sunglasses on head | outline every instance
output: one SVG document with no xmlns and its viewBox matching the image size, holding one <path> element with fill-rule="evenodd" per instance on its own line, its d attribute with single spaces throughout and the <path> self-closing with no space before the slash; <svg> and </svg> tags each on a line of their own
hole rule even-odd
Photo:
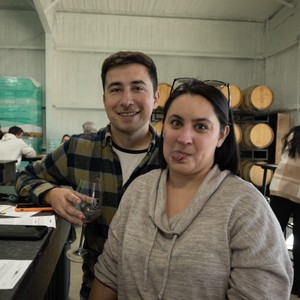
<svg viewBox="0 0 300 300">
<path fill-rule="evenodd" d="M 180 85 L 184 83 L 188 83 L 192 82 L 199 83 L 203 83 L 207 85 L 212 86 L 219 89 L 224 95 L 227 98 L 228 102 L 228 107 L 230 107 L 230 101 L 231 97 L 230 92 L 230 83 L 222 82 L 224 81 L 214 80 L 206 80 L 202 81 L 195 78 L 187 77 L 182 77 L 180 78 L 175 78 L 171 87 L 170 93 Z M 227 92 L 226 94 L 222 91 L 224 91 L 224 88 L 226 88 Z"/>
</svg>

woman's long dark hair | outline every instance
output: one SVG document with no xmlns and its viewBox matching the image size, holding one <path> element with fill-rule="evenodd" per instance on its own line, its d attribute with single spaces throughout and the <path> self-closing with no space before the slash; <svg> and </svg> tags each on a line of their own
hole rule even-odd
<svg viewBox="0 0 300 300">
<path fill-rule="evenodd" d="M 233 124 L 233 117 L 226 98 L 221 91 L 214 87 L 195 79 L 195 80 L 181 84 L 173 91 L 164 105 L 163 114 L 163 124 L 164 124 L 167 113 L 174 100 L 180 96 L 186 94 L 203 96 L 211 103 L 219 121 L 221 126 L 221 130 L 222 132 L 227 124 L 231 130 L 220 148 L 216 148 L 215 153 L 214 164 L 218 164 L 220 170 L 229 170 L 234 174 L 240 176 L 240 159 L 239 150 L 236 141 Z M 160 155 L 161 164 L 162 168 L 166 168 L 167 164 L 163 155 L 163 137 L 161 138 Z"/>
<path fill-rule="evenodd" d="M 287 153 L 289 157 L 294 158 L 297 156 L 300 156 L 300 126 L 296 126 L 290 129 L 290 130 L 282 139 L 283 146 L 282 147 L 282 153 Z"/>
</svg>

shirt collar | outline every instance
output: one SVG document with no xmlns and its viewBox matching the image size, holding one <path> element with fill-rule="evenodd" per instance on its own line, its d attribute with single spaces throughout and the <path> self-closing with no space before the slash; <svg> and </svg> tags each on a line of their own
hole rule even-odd
<svg viewBox="0 0 300 300">
<path fill-rule="evenodd" d="M 149 130 L 152 136 L 152 138 L 150 142 L 150 144 L 148 148 L 147 152 L 151 152 L 155 147 L 155 146 L 158 141 L 158 135 L 155 130 L 153 126 L 150 123 L 149 128 Z M 105 127 L 104 132 L 104 138 L 103 147 L 107 146 L 108 144 L 111 148 L 113 146 L 111 134 L 111 131 L 110 124 L 109 124 Z"/>
</svg>

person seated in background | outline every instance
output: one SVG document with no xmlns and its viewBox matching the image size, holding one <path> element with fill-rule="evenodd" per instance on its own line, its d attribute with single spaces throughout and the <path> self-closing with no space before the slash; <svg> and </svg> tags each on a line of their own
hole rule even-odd
<svg viewBox="0 0 300 300">
<path fill-rule="evenodd" d="M 290 218 L 293 217 L 293 255 L 294 277 L 294 281 L 292 290 L 292 294 L 298 295 L 300 299 L 300 124 L 290 129 L 288 133 L 286 133 L 282 139 L 282 149 L 281 159 L 274 173 L 269 187 L 270 191 L 270 205 L 274 212 L 281 226 L 282 231 L 285 232 L 287 226 Z"/>
<path fill-rule="evenodd" d="M 267 201 L 255 186 L 240 178 L 240 160 L 233 127 L 233 119 L 227 99 L 218 89 L 195 79 L 189 81 L 178 86 L 171 94 L 164 107 L 163 116 L 161 159 L 161 169 L 157 169 L 140 176 L 132 182 L 123 195 L 119 208 L 110 225 L 108 238 L 95 266 L 95 277 L 90 294 L 90 300 L 103 299 L 198 299 L 289 299 L 293 277 L 293 271 L 291 262 L 280 226 Z"/>
<path fill-rule="evenodd" d="M 89 121 L 85 122 L 82 126 L 84 135 L 85 134 L 90 134 L 97 133 L 97 131 L 98 131 L 94 122 L 92 121 Z"/>
<path fill-rule="evenodd" d="M 24 142 L 22 138 L 24 133 L 23 129 L 22 128 L 17 126 L 12 126 L 14 127 L 10 127 L 7 133 L 5 133 L 0 141 L 0 159 L 3 160 L 16 160 L 16 169 L 17 171 L 21 163 L 22 156 L 24 156 L 28 158 L 36 157 L 36 153 L 35 149 Z"/>
<path fill-rule="evenodd" d="M 64 134 L 61 139 L 61 143 L 65 142 L 66 141 L 70 140 L 70 135 L 66 134 Z"/>
</svg>

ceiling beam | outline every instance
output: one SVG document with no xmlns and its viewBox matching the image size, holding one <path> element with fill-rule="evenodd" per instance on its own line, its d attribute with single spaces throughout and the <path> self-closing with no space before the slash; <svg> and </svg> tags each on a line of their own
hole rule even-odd
<svg viewBox="0 0 300 300">
<path fill-rule="evenodd" d="M 295 5 L 292 3 L 285 0 L 274 0 L 277 2 L 284 5 L 284 6 L 292 8 L 295 8 Z"/>
<path fill-rule="evenodd" d="M 52 8 L 53 8 L 57 5 L 60 0 L 55 0 L 55 1 L 51 3 L 53 4 L 51 4 L 44 10 L 45 14 Z"/>
<path fill-rule="evenodd" d="M 50 24 L 49 15 L 47 18 L 46 12 L 43 7 L 41 0 L 33 0 L 35 7 L 36 10 L 39 16 L 41 22 L 44 29 L 45 33 L 52 33 L 52 27 Z M 51 18 L 52 20 L 53 18 L 53 14 Z M 50 13 L 51 15 L 51 12 Z"/>
</svg>

